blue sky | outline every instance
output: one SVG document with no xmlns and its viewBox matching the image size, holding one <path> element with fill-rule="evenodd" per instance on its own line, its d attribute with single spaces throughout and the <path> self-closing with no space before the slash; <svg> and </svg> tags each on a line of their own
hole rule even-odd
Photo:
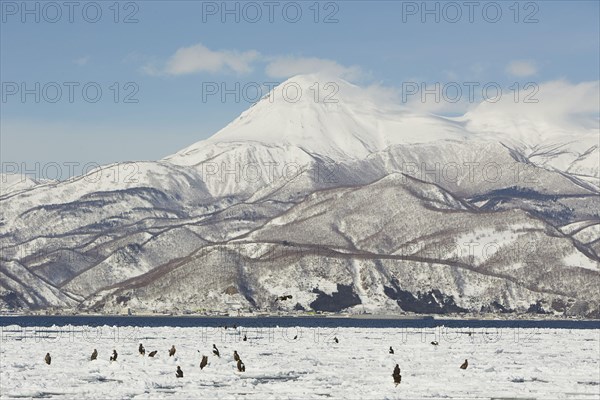
<svg viewBox="0 0 600 400">
<path fill-rule="evenodd" d="M 455 10 L 446 2 L 438 2 L 440 22 L 431 13 L 421 22 L 423 2 L 363 1 L 319 2 L 319 22 L 315 22 L 315 1 L 298 2 L 303 15 L 294 24 L 295 5 L 290 2 L 274 2 L 273 22 L 269 21 L 268 10 L 263 1 L 256 2 L 263 15 L 253 24 L 254 9 L 242 2 L 228 2 L 229 8 L 239 7 L 239 23 L 231 13 L 222 21 L 223 2 L 177 1 L 120 2 L 117 24 L 115 20 L 114 1 L 97 2 L 82 10 L 88 2 L 78 3 L 70 23 L 67 7 L 62 6 L 60 18 L 51 7 L 41 10 L 45 3 L 39 3 L 39 23 L 35 14 L 23 14 L 23 3 L 2 1 L 0 60 L 2 88 L 1 137 L 2 163 L 92 162 L 102 164 L 115 161 L 158 159 L 213 134 L 250 105 L 245 100 L 221 102 L 218 97 L 202 100 L 202 82 L 248 83 L 279 82 L 298 72 L 330 72 L 362 85 L 376 84 L 399 91 L 403 82 L 496 82 L 505 87 L 515 82 L 544 82 L 561 79 L 573 83 L 598 80 L 600 68 L 600 10 L 598 1 L 548 1 L 516 3 L 520 13 L 516 18 L 514 2 L 476 2 L 471 23 L 467 8 L 457 1 L 462 15 L 454 24 Z M 81 87 L 91 81 L 102 89 L 102 98 L 96 103 L 84 100 Z M 33 89 L 39 81 L 41 100 L 36 104 L 33 93 L 22 100 L 20 84 Z M 52 81 L 62 87 L 62 96 L 54 104 L 47 100 L 55 97 Z M 75 82 L 73 101 L 69 103 L 66 82 Z M 95 17 L 96 4 L 103 12 L 97 23 L 87 22 Z M 137 104 L 123 102 L 136 89 Z M 503 13 L 496 23 L 488 22 L 496 18 L 496 3 Z M 325 23 L 324 18 L 331 13 L 337 22 Z M 461 113 L 456 109 L 441 110 L 441 114 Z M 123 23 L 129 14 L 139 22 Z M 114 101 L 116 81 L 119 88 L 118 102 Z M 41 94 L 44 84 L 48 88 L 47 97 Z M 427 2 L 429 8 L 436 8 L 436 2 Z M 30 1 L 27 6 L 34 9 L 36 2 Z M 525 23 L 528 17 L 538 22 Z"/>
</svg>

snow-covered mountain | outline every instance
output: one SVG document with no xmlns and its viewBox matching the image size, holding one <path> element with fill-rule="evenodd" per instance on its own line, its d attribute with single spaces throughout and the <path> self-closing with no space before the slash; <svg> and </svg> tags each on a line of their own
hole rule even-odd
<svg viewBox="0 0 600 400">
<path fill-rule="evenodd" d="M 460 118 L 446 118 L 428 114 L 418 114 L 377 97 L 373 93 L 341 80 L 330 80 L 322 76 L 307 75 L 292 78 L 278 86 L 268 95 L 210 138 L 192 145 L 164 159 L 177 165 L 194 166 L 202 171 L 206 180 L 215 182 L 207 185 L 213 195 L 239 194 L 247 189 L 253 192 L 274 176 L 286 175 L 285 165 L 293 172 L 293 166 L 309 164 L 313 162 L 345 163 L 361 160 L 394 146 L 411 146 L 411 153 L 416 145 L 435 144 L 436 154 L 431 156 L 432 165 L 444 152 L 444 146 L 439 142 L 471 145 L 485 143 L 500 143 L 512 150 L 511 157 L 525 159 L 534 164 L 580 175 L 599 188 L 598 153 L 599 149 L 597 121 L 589 118 L 555 119 L 530 109 L 536 105 L 527 104 L 517 112 L 500 104 L 484 102 Z M 241 181 L 232 185 L 230 177 L 237 177 Z M 236 167 L 248 169 L 235 174 Z M 296 100 L 295 93 L 303 93 Z"/>
<path fill-rule="evenodd" d="M 521 114 L 484 104 L 455 119 L 413 112 L 376 96 L 372 91 L 341 81 L 308 74 L 284 82 L 215 135 L 156 162 L 114 164 L 67 181 L 26 184 L 0 194 L 0 232 L 1 258 L 0 305 L 11 308 L 75 307 L 116 311 L 125 306 L 140 310 L 298 309 L 402 312 L 545 311 L 598 317 L 599 309 L 600 262 L 598 136 L 588 120 L 545 118 L 538 113 Z M 293 301 L 277 301 L 281 294 L 292 294 Z"/>
</svg>

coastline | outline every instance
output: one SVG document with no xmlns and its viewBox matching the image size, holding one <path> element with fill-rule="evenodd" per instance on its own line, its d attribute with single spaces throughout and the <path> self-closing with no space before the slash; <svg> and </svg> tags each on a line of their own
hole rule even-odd
<svg viewBox="0 0 600 400">
<path fill-rule="evenodd" d="M 135 319 L 139 318 L 174 319 L 207 319 L 222 320 L 226 319 L 241 320 L 303 319 L 351 320 L 364 320 L 433 321 L 447 320 L 458 321 L 596 321 L 600 323 L 600 319 L 593 319 L 577 316 L 567 316 L 540 314 L 514 314 L 510 313 L 500 314 L 420 314 L 408 315 L 386 314 L 268 314 L 264 313 L 236 315 L 226 314 L 182 314 L 150 313 L 116 314 L 74 313 L 0 313 L 0 318 L 41 318 L 102 318 Z"/>
</svg>

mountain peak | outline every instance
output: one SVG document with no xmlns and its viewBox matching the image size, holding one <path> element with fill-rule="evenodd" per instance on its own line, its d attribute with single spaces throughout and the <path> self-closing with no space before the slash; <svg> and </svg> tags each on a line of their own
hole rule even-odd
<svg viewBox="0 0 600 400">
<path fill-rule="evenodd" d="M 258 102 L 251 107 L 251 109 L 259 105 L 274 105 L 280 107 L 296 107 L 303 104 L 307 106 L 322 106 L 327 104 L 348 103 L 363 103 L 368 100 L 370 104 L 376 99 L 367 99 L 366 93 L 359 87 L 343 79 L 327 74 L 304 74 L 291 77 L 276 86 Z"/>
<path fill-rule="evenodd" d="M 214 151 L 208 150 L 211 146 L 226 143 L 244 143 L 251 142 L 273 147 L 289 148 L 296 147 L 301 151 L 319 154 L 335 160 L 366 157 L 370 153 L 381 150 L 393 144 L 426 142 L 434 140 L 455 138 L 464 133 L 455 123 L 447 119 L 425 115 L 416 115 L 387 103 L 373 92 L 350 83 L 342 79 L 321 74 L 295 75 L 275 87 L 269 93 L 224 128 L 208 139 L 197 143 L 166 159 L 172 162 L 189 165 L 203 162 Z"/>
</svg>

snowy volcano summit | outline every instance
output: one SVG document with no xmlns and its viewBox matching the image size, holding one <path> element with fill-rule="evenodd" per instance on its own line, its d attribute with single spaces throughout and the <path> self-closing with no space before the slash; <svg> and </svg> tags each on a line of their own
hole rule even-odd
<svg viewBox="0 0 600 400">
<path fill-rule="evenodd" d="M 226 167 L 250 165 L 263 168 L 258 174 L 263 177 L 281 176 L 280 168 L 291 163 L 303 166 L 318 161 L 347 164 L 375 156 L 393 148 L 412 146 L 422 148 L 429 144 L 443 152 L 447 143 L 459 143 L 476 146 L 486 143 L 501 144 L 511 150 L 512 157 L 551 169 L 568 172 L 598 188 L 600 174 L 598 165 L 599 151 L 597 120 L 545 114 L 536 104 L 527 104 L 516 107 L 507 100 L 499 104 L 484 102 L 463 116 L 456 118 L 447 118 L 429 114 L 413 112 L 406 107 L 393 102 L 375 90 L 362 88 L 345 81 L 317 75 L 300 75 L 285 81 L 229 124 L 208 139 L 194 144 L 163 160 L 179 165 L 209 168 L 205 175 L 227 174 Z M 215 196 L 234 195 L 249 188 L 228 186 L 221 183 L 213 188 Z M 257 179 L 258 184 L 251 187 L 251 192 L 261 188 L 268 180 Z M 433 164 L 438 161 L 439 153 L 428 157 Z"/>
<path fill-rule="evenodd" d="M 593 122 L 578 115 L 547 115 L 534 109 L 523 111 L 500 103 L 478 105 L 462 117 L 450 118 L 412 111 L 371 88 L 362 88 L 341 80 L 309 75 L 288 79 L 214 135 L 157 162 L 113 164 L 67 181 L 13 184 L 1 192 L 0 242 L 3 249 L 0 272 L 0 306 L 10 309 L 70 308 L 115 312 L 128 308 L 138 311 L 209 311 L 250 310 L 298 312 L 302 310 L 401 313 L 544 313 L 600 317 L 600 201 L 598 132 Z"/>
<path fill-rule="evenodd" d="M 285 81 L 228 125 L 206 141 L 197 143 L 168 158 L 172 162 L 188 165 L 206 160 L 204 152 L 208 144 L 252 142 L 273 147 L 296 147 L 305 152 L 324 155 L 335 160 L 360 159 L 395 144 L 420 143 L 443 139 L 465 139 L 465 132 L 459 124 L 447 119 L 413 114 L 404 108 L 387 103 L 364 89 L 339 79 L 328 79 L 318 75 L 300 75 Z"/>
</svg>

